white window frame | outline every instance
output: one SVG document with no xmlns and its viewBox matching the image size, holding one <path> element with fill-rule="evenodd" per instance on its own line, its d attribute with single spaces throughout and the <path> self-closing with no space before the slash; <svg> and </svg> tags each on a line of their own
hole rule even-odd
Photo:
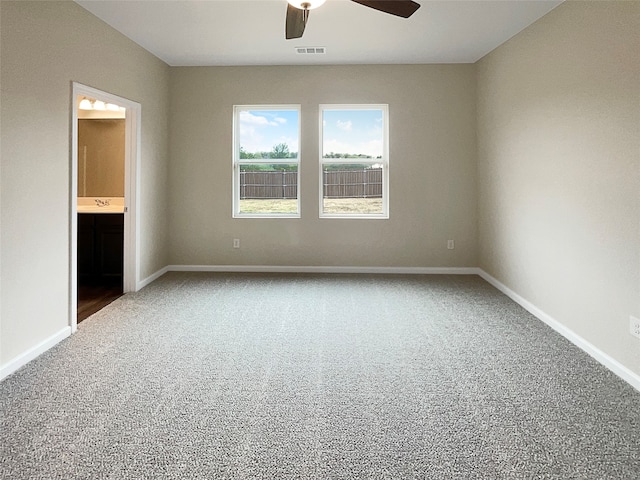
<svg viewBox="0 0 640 480">
<path fill-rule="evenodd" d="M 232 206 L 232 218 L 300 218 L 301 214 L 300 162 L 301 152 L 301 105 L 297 104 L 279 104 L 277 105 L 234 105 L 233 112 L 233 174 L 232 193 L 233 197 Z M 259 163 L 268 164 L 280 163 L 287 164 L 297 164 L 297 213 L 240 213 L 240 165 L 261 164 Z M 240 159 L 240 112 L 245 111 L 255 111 L 257 110 L 273 111 L 284 110 L 295 110 L 298 114 L 297 137 L 298 135 L 298 150 L 296 158 L 284 159 Z"/>
<path fill-rule="evenodd" d="M 319 218 L 344 219 L 389 219 L 389 108 L 388 104 L 319 104 Z M 335 159 L 323 158 L 324 138 L 324 134 L 323 123 L 324 117 L 323 113 L 328 110 L 381 110 L 383 114 L 383 159 L 375 158 L 368 159 L 364 158 L 357 158 L 350 162 L 345 159 Z M 382 164 L 382 212 L 370 214 L 358 213 L 327 213 L 323 212 L 324 196 L 323 173 L 325 164 Z"/>
</svg>

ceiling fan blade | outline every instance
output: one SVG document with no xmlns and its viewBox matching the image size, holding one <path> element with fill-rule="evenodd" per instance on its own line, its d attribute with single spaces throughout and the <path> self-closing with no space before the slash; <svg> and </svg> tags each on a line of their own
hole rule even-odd
<svg viewBox="0 0 640 480">
<path fill-rule="evenodd" d="M 417 3 L 410 0 L 351 0 L 355 2 L 373 9 L 405 18 L 409 18 L 421 6 Z"/>
<path fill-rule="evenodd" d="M 285 35 L 286 39 L 293 39 L 302 37 L 305 27 L 308 13 L 301 9 L 296 8 L 289 4 L 287 4 L 286 22 L 285 29 Z"/>
</svg>

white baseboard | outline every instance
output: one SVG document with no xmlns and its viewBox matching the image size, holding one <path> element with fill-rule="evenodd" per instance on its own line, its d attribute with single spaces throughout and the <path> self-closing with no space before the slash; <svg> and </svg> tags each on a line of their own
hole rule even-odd
<svg viewBox="0 0 640 480">
<path fill-rule="evenodd" d="M 55 334 L 51 336 L 32 348 L 23 353 L 0 368 L 0 381 L 13 373 L 26 364 L 71 335 L 71 327 L 67 326 Z"/>
<path fill-rule="evenodd" d="M 544 312 L 527 300 L 481 269 L 477 273 L 485 280 L 510 298 L 553 329 L 614 373 L 640 392 L 640 376 L 635 373 L 619 362 L 605 353 L 549 315 Z"/>
<path fill-rule="evenodd" d="M 475 268 L 461 267 L 370 267 L 348 266 L 286 266 L 264 265 L 169 265 L 166 271 L 201 272 L 228 272 L 232 273 L 236 272 L 257 273 L 336 273 L 359 274 L 439 274 L 462 275 L 475 275 L 479 274 L 479 269 Z"/>
<path fill-rule="evenodd" d="M 166 266 L 164 267 L 136 284 L 136 291 L 137 291 L 145 287 L 169 271 L 169 268 L 170 267 Z"/>
</svg>

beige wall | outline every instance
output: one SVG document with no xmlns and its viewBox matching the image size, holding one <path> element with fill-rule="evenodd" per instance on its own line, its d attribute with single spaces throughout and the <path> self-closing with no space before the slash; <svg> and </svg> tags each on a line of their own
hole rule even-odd
<svg viewBox="0 0 640 480">
<path fill-rule="evenodd" d="M 171 256 L 171 264 L 203 265 L 368 266 L 421 267 L 468 267 L 477 265 L 476 249 L 475 90 L 475 68 L 471 65 L 217 67 L 171 68 Z M 324 103 L 389 103 L 390 122 L 390 220 L 318 219 L 318 105 Z M 234 104 L 301 104 L 302 131 L 301 146 L 301 219 L 232 219 L 232 121 Z M 447 239 L 456 239 L 456 250 L 446 250 Z M 232 238 L 241 239 L 241 249 L 232 249 Z"/>
<path fill-rule="evenodd" d="M 140 196 L 141 244 L 141 278 L 147 276 L 167 264 L 166 217 L 168 170 L 168 66 L 72 2 L 2 2 L 1 9 L 1 163 L 1 280 L 0 367 L 4 365 L 68 326 L 70 219 L 70 133 L 72 80 L 142 103 L 142 154 Z"/>
<path fill-rule="evenodd" d="M 640 316 L 640 2 L 566 2 L 487 56 L 478 65 L 478 140 L 480 263 L 483 269 L 543 311 L 628 368 L 640 375 L 640 341 L 629 334 L 629 314 Z"/>
</svg>

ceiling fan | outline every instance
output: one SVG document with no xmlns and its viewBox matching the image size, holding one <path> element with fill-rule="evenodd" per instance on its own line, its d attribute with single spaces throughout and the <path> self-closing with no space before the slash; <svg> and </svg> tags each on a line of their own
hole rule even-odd
<svg viewBox="0 0 640 480">
<path fill-rule="evenodd" d="M 285 34 L 286 39 L 292 39 L 302 37 L 309 15 L 309 10 L 316 8 L 323 4 L 326 0 L 288 0 L 286 17 Z M 352 0 L 352 1 L 379 11 L 406 18 L 410 17 L 420 6 L 416 1 L 407 0 Z"/>
</svg>

